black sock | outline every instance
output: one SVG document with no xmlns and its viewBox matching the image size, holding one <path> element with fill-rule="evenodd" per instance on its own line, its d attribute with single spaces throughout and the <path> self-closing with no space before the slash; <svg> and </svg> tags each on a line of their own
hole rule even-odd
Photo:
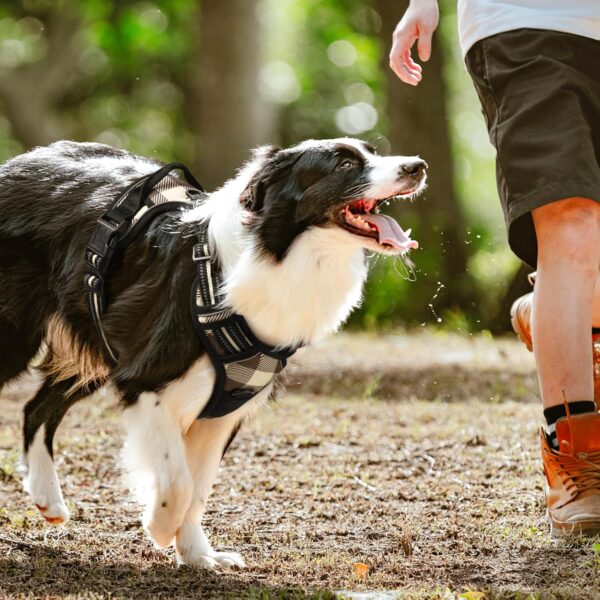
<svg viewBox="0 0 600 600">
<path fill-rule="evenodd" d="M 563 403 L 546 409 L 543 412 L 547 422 L 546 432 L 548 440 L 552 448 L 558 449 L 558 444 L 555 427 L 556 420 L 566 416 L 566 409 Z M 574 402 L 569 402 L 568 404 L 571 415 L 586 413 L 591 412 L 596 412 L 596 404 L 592 401 L 576 401 Z"/>
</svg>

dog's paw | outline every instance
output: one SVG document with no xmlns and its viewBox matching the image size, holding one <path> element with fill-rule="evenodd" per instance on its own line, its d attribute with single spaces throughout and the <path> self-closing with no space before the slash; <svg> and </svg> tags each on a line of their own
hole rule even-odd
<svg viewBox="0 0 600 600">
<path fill-rule="evenodd" d="M 25 481 L 25 488 L 30 495 L 31 499 L 47 523 L 54 525 L 59 525 L 68 521 L 70 517 L 69 511 L 63 499 L 57 484 L 52 481 L 48 482 L 41 480 L 34 481 L 29 476 Z"/>
<path fill-rule="evenodd" d="M 62 524 L 69 520 L 69 512 L 63 498 L 60 485 L 54 464 L 43 441 L 43 427 L 38 430 L 28 455 L 25 456 L 21 469 L 24 476 L 23 483 L 25 489 L 47 523 L 54 525 Z"/>
<path fill-rule="evenodd" d="M 144 518 L 143 523 L 144 529 L 156 548 L 165 548 L 171 545 L 174 541 L 176 533 L 168 524 L 163 523 L 158 519 L 152 519 L 150 515 Z"/>
<path fill-rule="evenodd" d="M 245 568 L 245 562 L 240 554 L 235 552 L 219 552 L 213 551 L 209 554 L 200 554 L 188 553 L 182 554 L 178 553 L 177 558 L 178 564 L 199 568 L 212 569 L 222 567 Z"/>
<path fill-rule="evenodd" d="M 184 522 L 178 531 L 175 544 L 178 564 L 183 565 L 200 568 L 213 569 L 220 567 L 228 567 L 241 568 L 245 567 L 245 563 L 241 555 L 235 552 L 218 552 L 213 549 L 200 523 Z"/>
<path fill-rule="evenodd" d="M 60 501 L 48 504 L 45 498 L 39 498 L 37 502 L 34 500 L 36 506 L 47 523 L 53 525 L 60 525 L 67 522 L 70 518 L 70 514 L 64 502 Z"/>
<path fill-rule="evenodd" d="M 182 478 L 182 483 L 178 485 L 173 485 L 162 493 L 158 493 L 152 505 L 147 507 L 143 520 L 144 528 L 156 547 L 165 548 L 173 543 L 178 529 L 182 523 L 191 502 L 192 492 L 192 486 L 191 479 L 187 480 Z"/>
</svg>

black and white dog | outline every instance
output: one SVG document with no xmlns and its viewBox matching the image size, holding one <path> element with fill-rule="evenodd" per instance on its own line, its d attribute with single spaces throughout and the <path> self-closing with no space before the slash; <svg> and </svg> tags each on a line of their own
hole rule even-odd
<svg viewBox="0 0 600 600">
<path fill-rule="evenodd" d="M 124 458 L 145 508 L 144 524 L 152 540 L 161 548 L 174 543 L 180 562 L 195 566 L 244 565 L 239 554 L 213 551 L 200 523 L 223 454 L 246 416 L 273 393 L 271 385 L 237 411 L 217 419 L 197 419 L 212 391 L 216 375 L 190 318 L 190 290 L 196 272 L 190 258 L 195 240 L 186 234 L 191 224 L 209 219 L 209 242 L 222 268 L 226 304 L 243 316 L 258 338 L 271 346 L 286 347 L 307 344 L 339 328 L 360 299 L 367 272 L 365 250 L 396 256 L 418 246 L 392 219 L 377 212 L 382 200 L 415 195 L 425 184 L 426 163 L 417 157 L 379 157 L 370 145 L 355 139 L 344 139 L 308 141 L 288 149 L 261 147 L 239 174 L 193 209 L 163 213 L 119 258 L 109 278 L 103 330 L 120 359 L 115 367 L 106 362 L 85 299 L 83 254 L 98 218 L 133 181 L 160 168 L 159 163 L 100 144 L 60 142 L 17 156 L 0 167 L 0 386 L 23 373 L 36 355 L 45 379 L 41 388 L 25 408 L 24 429 L 26 488 L 46 521 L 57 524 L 69 519 L 52 456 L 53 433 L 72 404 L 109 382 L 122 402 L 127 436 Z"/>
</svg>

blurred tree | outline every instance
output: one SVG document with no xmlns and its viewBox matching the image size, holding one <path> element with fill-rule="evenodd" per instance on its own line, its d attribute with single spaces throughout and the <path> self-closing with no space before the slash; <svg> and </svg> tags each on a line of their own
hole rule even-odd
<svg viewBox="0 0 600 600">
<path fill-rule="evenodd" d="M 83 3 L 72 0 L 20 0 L 10 3 L 0 3 L 0 104 L 4 117 L 8 120 L 13 138 L 20 142 L 20 149 L 0 139 L 0 155 L 3 159 L 17 150 L 63 138 L 99 141 L 167 159 L 189 160 L 193 150 L 192 137 L 184 120 L 182 89 L 178 82 L 186 80 L 186 68 L 194 32 L 192 25 L 198 6 L 197 0 L 175 0 L 137 1 L 87 0 Z M 6 122 L 0 118 L 0 132 Z"/>
<path fill-rule="evenodd" d="M 430 318 L 448 310 L 460 310 L 473 314 L 477 312 L 473 281 L 468 268 L 469 249 L 466 243 L 467 229 L 463 212 L 455 187 L 453 157 L 448 128 L 447 95 L 443 69 L 444 55 L 442 35 L 435 35 L 431 60 L 425 65 L 423 80 L 417 88 L 402 83 L 389 67 L 388 56 L 394 28 L 408 5 L 408 1 L 388 0 L 375 0 L 375 8 L 381 17 L 382 25 L 380 35 L 382 45 L 381 66 L 387 78 L 387 106 L 388 128 L 387 135 L 394 153 L 411 155 L 417 153 L 429 163 L 428 187 L 423 197 L 416 200 L 413 205 L 393 204 L 390 210 L 402 222 L 412 225 L 422 248 L 413 255 L 420 281 L 411 290 L 411 316 L 420 319 Z"/>
<path fill-rule="evenodd" d="M 258 92 L 258 78 L 262 60 L 261 47 L 259 43 L 261 32 L 257 19 L 257 0 L 220 0 L 203 2 L 199 13 L 199 42 L 196 46 L 196 68 L 189 71 L 190 91 L 187 97 L 187 110 L 194 133 L 196 152 L 197 170 L 206 186 L 211 189 L 233 176 L 242 163 L 249 158 L 249 149 L 274 139 L 272 106 L 266 102 Z"/>
<path fill-rule="evenodd" d="M 3 22 L 4 27 L 14 23 L 12 52 L 5 50 L 0 68 L 0 100 L 11 125 L 13 134 L 25 148 L 45 144 L 63 135 L 65 124 L 60 122 L 56 107 L 68 91 L 67 81 L 77 66 L 81 49 L 80 29 L 82 21 L 77 13 L 65 10 L 50 3 L 42 5 L 41 9 L 33 12 L 27 10 L 18 2 L 12 6 L 14 20 Z"/>
<path fill-rule="evenodd" d="M 378 16 L 367 1 L 361 0 L 262 0 L 261 20 L 267 41 L 267 62 L 261 72 L 259 92 L 279 106 L 278 132 L 281 142 L 286 146 L 308 138 L 328 138 L 343 135 L 361 136 L 375 142 L 381 137 L 385 127 L 380 118 L 385 96 L 382 89 L 385 79 L 379 68 L 380 49 L 376 33 L 380 25 Z"/>
</svg>

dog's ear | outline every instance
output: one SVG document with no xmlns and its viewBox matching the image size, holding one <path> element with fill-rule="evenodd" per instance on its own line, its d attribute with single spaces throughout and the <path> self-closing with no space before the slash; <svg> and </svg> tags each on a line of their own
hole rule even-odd
<svg viewBox="0 0 600 600">
<path fill-rule="evenodd" d="M 257 177 L 258 173 L 251 178 L 249 183 L 240 196 L 240 202 L 245 209 L 253 213 L 261 211 L 264 201 L 264 190 L 259 177 Z"/>
<path fill-rule="evenodd" d="M 282 149 L 274 145 L 266 145 L 253 149 L 251 162 L 260 164 L 258 168 L 251 178 L 248 184 L 242 193 L 240 199 L 242 206 L 247 210 L 251 212 L 257 212 L 261 210 L 264 202 L 264 187 L 260 182 L 265 173 L 266 164 Z"/>
<path fill-rule="evenodd" d="M 270 144 L 257 147 L 252 150 L 252 154 L 251 161 L 261 162 L 265 162 L 274 157 L 274 156 L 283 149 L 281 147 L 274 145 Z"/>
<path fill-rule="evenodd" d="M 240 200 L 243 206 L 252 213 L 260 212 L 264 207 L 264 201 L 269 187 L 274 184 L 280 182 L 286 178 L 290 170 L 299 158 L 299 154 L 284 152 L 276 146 L 264 146 L 254 151 L 254 159 L 262 162 L 245 189 L 242 193 Z"/>
</svg>

